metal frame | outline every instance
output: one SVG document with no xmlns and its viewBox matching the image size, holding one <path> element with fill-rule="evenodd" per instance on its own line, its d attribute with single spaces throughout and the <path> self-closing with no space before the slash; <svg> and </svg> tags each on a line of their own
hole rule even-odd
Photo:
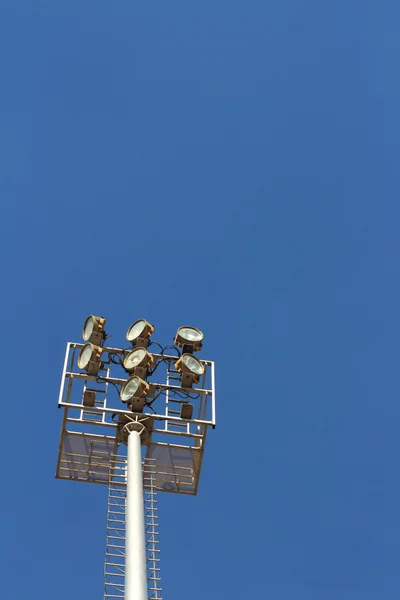
<svg viewBox="0 0 400 600">
<path fill-rule="evenodd" d="M 56 478 L 107 484 L 119 460 L 126 459 L 126 447 L 117 438 L 119 429 L 118 422 L 113 420 L 134 414 L 124 407 L 113 385 L 122 385 L 128 378 L 125 372 L 121 378 L 113 374 L 122 368 L 113 363 L 111 358 L 116 355 L 122 357 L 127 350 L 122 348 L 104 348 L 102 359 L 102 369 L 98 377 L 80 372 L 76 365 L 77 353 L 86 344 L 69 342 L 66 349 L 58 405 L 64 410 L 56 474 Z M 152 426 L 145 444 L 145 458 L 154 461 L 153 490 L 193 495 L 197 492 L 208 427 L 216 428 L 215 370 L 213 362 L 200 359 L 206 369 L 198 387 L 184 388 L 177 384 L 178 374 L 175 368 L 176 356 L 164 355 L 153 353 L 157 366 L 157 376 L 161 371 L 160 367 L 165 364 L 164 381 L 150 381 L 156 388 L 156 398 L 153 405 L 155 414 L 145 407 L 144 414 L 151 417 Z M 179 415 L 183 399 L 177 395 L 181 392 L 189 393 L 196 397 L 189 400 L 194 406 L 193 419 L 182 419 Z M 84 407 L 83 394 L 89 383 L 90 389 L 95 389 L 97 401 L 94 407 Z"/>
</svg>

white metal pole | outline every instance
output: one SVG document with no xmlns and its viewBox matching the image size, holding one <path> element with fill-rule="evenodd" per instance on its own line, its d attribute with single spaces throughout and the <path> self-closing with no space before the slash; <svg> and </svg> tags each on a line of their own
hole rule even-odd
<svg viewBox="0 0 400 600">
<path fill-rule="evenodd" d="M 131 431 L 128 435 L 127 482 L 126 518 L 125 576 L 125 600 L 148 600 L 146 555 L 143 488 L 140 434 L 136 431 Z"/>
</svg>

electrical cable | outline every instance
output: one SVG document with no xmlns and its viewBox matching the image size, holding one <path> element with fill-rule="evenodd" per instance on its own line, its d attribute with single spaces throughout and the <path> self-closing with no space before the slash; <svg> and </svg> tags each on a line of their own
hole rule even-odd
<svg viewBox="0 0 400 600">
<path fill-rule="evenodd" d="M 153 345 L 157 345 L 160 349 L 162 355 L 164 351 L 164 349 L 158 342 L 152 341 L 149 343 L 149 347 Z"/>
<path fill-rule="evenodd" d="M 115 388 L 117 390 L 118 394 L 120 394 L 120 390 L 119 389 L 115 383 L 99 376 L 96 379 L 96 381 L 97 383 L 104 382 L 112 384 Z"/>
<path fill-rule="evenodd" d="M 175 390 L 170 390 L 170 395 L 173 397 L 178 397 L 182 399 L 187 399 L 189 396 L 189 394 L 185 392 L 179 392 Z"/>
<path fill-rule="evenodd" d="M 121 358 L 118 354 L 114 353 L 111 353 L 109 354 L 110 360 L 113 364 L 117 364 L 122 366 L 123 364 L 123 362 Z M 117 360 L 113 357 L 117 357 L 118 360 Z"/>
<path fill-rule="evenodd" d="M 156 393 L 153 399 L 147 401 L 147 405 L 150 406 L 164 393 L 165 393 L 165 390 L 161 389 L 159 389 L 158 393 Z"/>
<path fill-rule="evenodd" d="M 169 349 L 173 349 L 177 352 L 177 356 L 179 357 L 181 356 L 181 352 L 180 351 L 176 346 L 171 344 L 172 345 L 169 345 L 165 346 L 162 353 L 164 354 L 165 350 Z"/>
<path fill-rule="evenodd" d="M 149 376 L 152 376 L 158 367 L 162 362 L 167 362 L 167 359 L 163 358 L 165 359 L 160 359 L 157 363 L 153 370 L 151 370 L 150 374 L 149 372 Z"/>
</svg>

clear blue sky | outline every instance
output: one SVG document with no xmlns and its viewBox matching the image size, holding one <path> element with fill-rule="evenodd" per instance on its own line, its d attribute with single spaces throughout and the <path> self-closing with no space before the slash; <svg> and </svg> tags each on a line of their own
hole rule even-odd
<svg viewBox="0 0 400 600">
<path fill-rule="evenodd" d="M 79 341 L 83 321 L 89 313 L 104 314 L 115 341 L 122 341 L 128 324 L 142 316 L 156 324 L 159 338 L 169 343 L 179 323 L 198 325 L 206 334 L 203 356 L 217 361 L 218 427 L 209 437 L 199 494 L 196 498 L 160 496 L 163 596 L 165 600 L 269 599 L 278 600 L 397 600 L 400 596 L 399 371 L 400 349 L 399 130 L 399 2 L 387 0 L 284 1 L 170 1 L 4 0 L 0 3 L 0 110 L 2 325 L 2 542 L 0 549 L 3 597 L 9 600 L 102 599 L 107 488 L 54 480 L 61 413 L 55 408 L 66 341 Z"/>
</svg>

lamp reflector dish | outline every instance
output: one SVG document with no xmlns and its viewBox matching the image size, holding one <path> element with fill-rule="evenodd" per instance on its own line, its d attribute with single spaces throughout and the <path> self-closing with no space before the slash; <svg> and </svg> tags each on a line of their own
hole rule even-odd
<svg viewBox="0 0 400 600">
<path fill-rule="evenodd" d="M 125 383 L 121 390 L 120 394 L 121 400 L 125 402 L 129 401 L 132 397 L 134 397 L 139 387 L 140 383 L 140 378 L 138 377 L 132 377 Z"/>
<path fill-rule="evenodd" d="M 184 354 L 182 357 L 182 363 L 187 367 L 188 371 L 192 373 L 197 376 L 203 375 L 204 371 L 204 367 L 201 363 L 197 358 L 190 354 Z"/>
<path fill-rule="evenodd" d="M 94 320 L 93 316 L 89 316 L 86 320 L 84 326 L 82 335 L 84 340 L 87 341 L 90 337 L 92 335 L 94 327 Z"/>
<path fill-rule="evenodd" d="M 93 352 L 93 348 L 91 344 L 86 344 L 82 349 L 79 355 L 78 360 L 78 367 L 81 369 L 85 369 L 88 365 L 92 357 Z"/>
<path fill-rule="evenodd" d="M 138 348 L 127 354 L 123 362 L 124 366 L 127 370 L 132 370 L 141 364 L 145 358 L 147 354 L 146 350 L 143 348 Z"/>
<path fill-rule="evenodd" d="M 126 336 L 127 340 L 133 343 L 139 338 L 143 338 L 147 339 L 151 336 L 154 331 L 154 326 L 152 325 L 144 319 L 139 319 L 132 324 L 128 330 Z"/>
<path fill-rule="evenodd" d="M 198 342 L 199 342 L 204 338 L 203 333 L 199 330 L 195 328 L 191 327 L 181 327 L 178 331 L 179 336 L 185 341 L 189 343 Z"/>
</svg>

